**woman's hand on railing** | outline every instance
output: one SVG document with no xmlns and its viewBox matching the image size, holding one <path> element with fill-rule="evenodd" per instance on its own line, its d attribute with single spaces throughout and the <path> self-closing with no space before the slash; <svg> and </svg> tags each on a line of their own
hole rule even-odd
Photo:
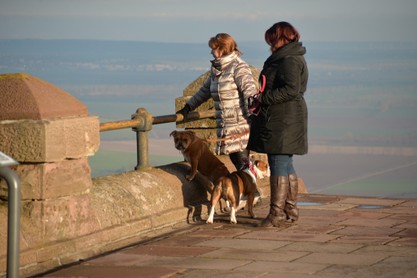
<svg viewBox="0 0 417 278">
<path fill-rule="evenodd" d="M 183 115 L 183 116 L 185 119 L 191 110 L 191 108 L 189 104 L 187 102 L 183 108 L 176 112 L 176 114 L 180 114 Z"/>
</svg>

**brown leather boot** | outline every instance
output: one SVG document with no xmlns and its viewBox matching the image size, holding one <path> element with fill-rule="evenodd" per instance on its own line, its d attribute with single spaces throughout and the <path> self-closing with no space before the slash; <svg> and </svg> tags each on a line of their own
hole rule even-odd
<svg viewBox="0 0 417 278">
<path fill-rule="evenodd" d="M 296 204 L 297 200 L 298 190 L 298 178 L 296 174 L 290 174 L 289 177 L 289 187 L 288 194 L 285 206 L 285 212 L 287 215 L 289 223 L 290 222 L 294 222 L 298 220 L 299 215 L 299 211 Z"/>
<path fill-rule="evenodd" d="M 279 224 L 287 220 L 286 212 L 284 211 L 289 187 L 288 177 L 284 176 L 270 176 L 270 184 L 271 194 L 270 201 L 271 199 L 270 207 L 270 211 L 268 215 L 259 225 L 259 227 L 266 227 L 279 226 Z"/>
</svg>

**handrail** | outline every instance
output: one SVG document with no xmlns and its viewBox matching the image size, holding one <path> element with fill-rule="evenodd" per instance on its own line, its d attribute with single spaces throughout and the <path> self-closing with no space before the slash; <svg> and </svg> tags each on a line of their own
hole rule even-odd
<svg viewBox="0 0 417 278">
<path fill-rule="evenodd" d="M 191 112 L 184 118 L 182 114 L 174 114 L 158 116 L 154 117 L 143 108 L 138 108 L 132 119 L 128 120 L 113 121 L 100 123 L 100 132 L 116 130 L 120 129 L 131 128 L 136 132 L 137 154 L 137 163 L 136 170 L 147 168 L 149 168 L 148 133 L 152 128 L 152 124 L 159 124 L 175 122 L 188 122 L 202 119 L 215 117 L 215 111 L 213 110 Z"/>
<path fill-rule="evenodd" d="M 0 177 L 2 177 L 6 180 L 8 187 L 8 219 L 7 242 L 7 278 L 15 278 L 19 277 L 19 271 L 20 259 L 19 260 L 20 245 L 20 182 L 19 178 L 15 172 L 11 170 L 7 167 L 3 167 L 0 163 Z"/>
<path fill-rule="evenodd" d="M 182 121 L 187 122 L 206 118 L 215 117 L 215 110 L 208 110 L 206 111 L 190 112 L 185 120 L 181 114 L 174 114 L 158 116 L 153 117 L 152 124 L 160 124 L 174 122 L 180 122 Z M 129 128 L 134 128 L 140 126 L 144 124 L 143 118 L 134 118 L 136 119 L 113 121 L 100 123 L 100 132 L 110 131 L 115 130 Z"/>
</svg>

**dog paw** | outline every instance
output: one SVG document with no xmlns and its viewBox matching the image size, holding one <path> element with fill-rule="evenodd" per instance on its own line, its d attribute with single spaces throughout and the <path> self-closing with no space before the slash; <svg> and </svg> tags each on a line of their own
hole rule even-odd
<svg viewBox="0 0 417 278">
<path fill-rule="evenodd" d="M 205 222 L 208 224 L 213 224 L 213 220 L 209 220 L 209 219 Z"/>
</svg>

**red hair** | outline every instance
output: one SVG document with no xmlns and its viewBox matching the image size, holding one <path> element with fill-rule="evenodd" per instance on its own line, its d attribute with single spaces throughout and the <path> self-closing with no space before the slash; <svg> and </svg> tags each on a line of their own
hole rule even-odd
<svg viewBox="0 0 417 278">
<path fill-rule="evenodd" d="M 290 42 L 298 42 L 300 38 L 300 35 L 296 28 L 289 23 L 283 21 L 276 23 L 265 32 L 265 40 L 268 45 L 270 45 L 272 52 L 276 51 L 280 47 L 289 43 Z"/>
<path fill-rule="evenodd" d="M 220 33 L 215 36 L 211 38 L 210 39 L 208 43 L 209 47 L 213 49 L 217 49 L 218 48 L 222 54 L 223 57 L 223 55 L 227 55 L 235 51 L 236 52 L 237 52 L 239 56 L 241 54 L 237 47 L 237 44 L 233 38 L 233 37 L 228 34 L 224 33 Z"/>
</svg>

